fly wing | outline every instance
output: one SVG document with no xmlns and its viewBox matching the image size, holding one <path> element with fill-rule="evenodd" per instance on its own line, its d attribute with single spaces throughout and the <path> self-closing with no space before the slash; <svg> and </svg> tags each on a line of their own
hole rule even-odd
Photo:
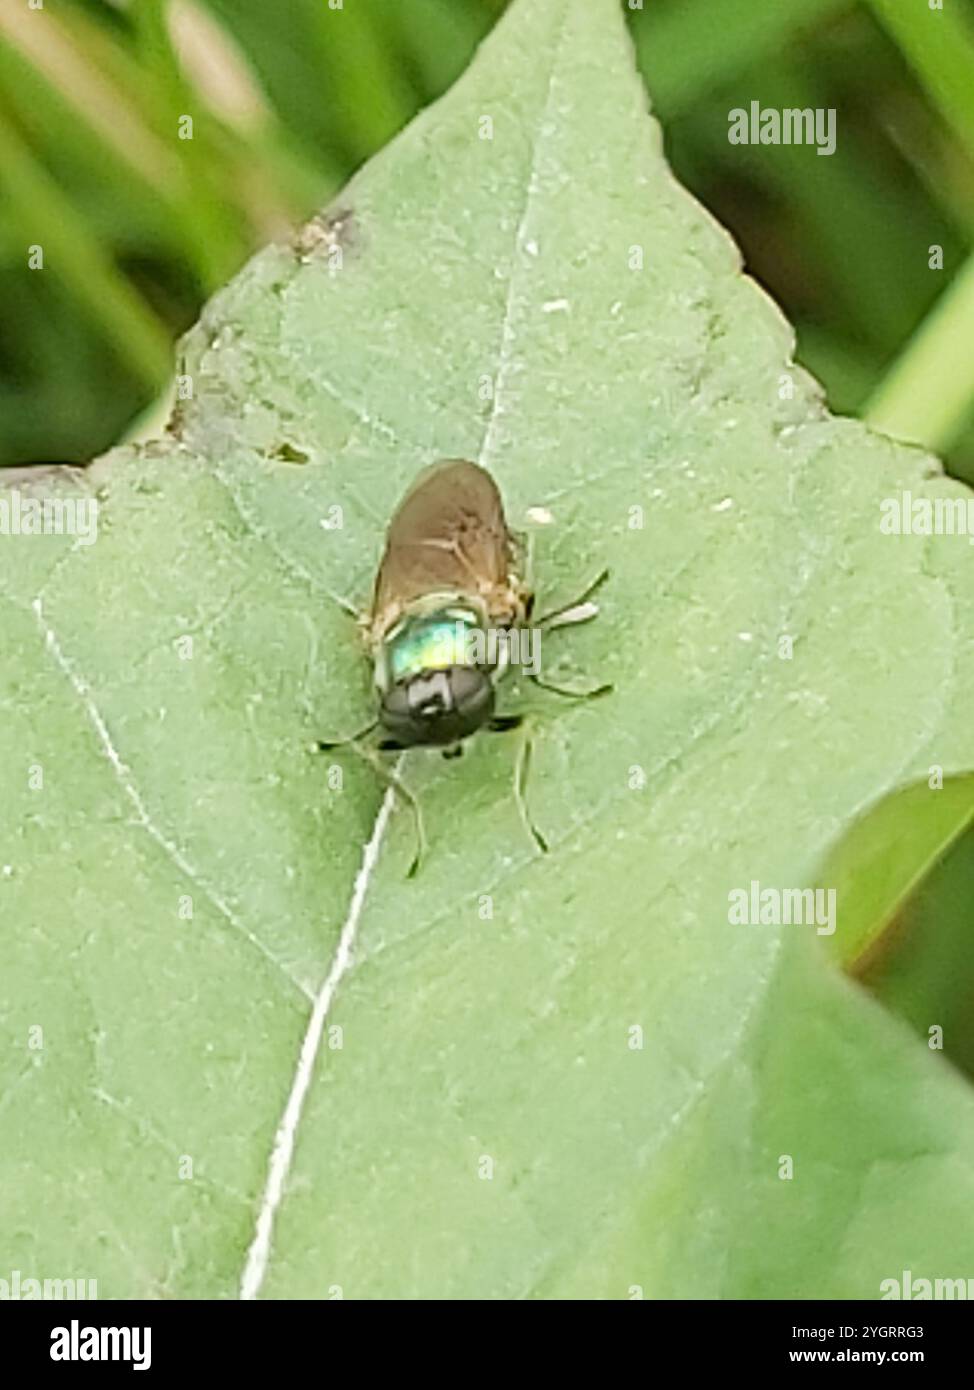
<svg viewBox="0 0 974 1390">
<path fill-rule="evenodd" d="M 446 460 L 423 471 L 404 498 L 390 523 L 385 551 L 377 575 L 372 612 L 373 623 L 382 629 L 411 601 L 436 590 L 487 597 L 507 591 L 515 544 L 506 526 L 500 494 L 491 476 L 479 466 L 466 460 Z"/>
</svg>

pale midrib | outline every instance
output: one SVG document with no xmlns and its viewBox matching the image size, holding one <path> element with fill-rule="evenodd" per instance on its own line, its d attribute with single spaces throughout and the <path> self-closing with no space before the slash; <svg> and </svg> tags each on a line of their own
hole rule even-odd
<svg viewBox="0 0 974 1390">
<path fill-rule="evenodd" d="M 518 258 L 527 234 L 537 188 L 540 157 L 545 125 L 549 115 L 555 87 L 555 78 L 566 27 L 563 20 L 555 42 L 548 84 L 534 136 L 531 165 L 529 170 L 524 203 L 515 233 L 510 276 L 503 315 L 493 398 L 477 461 L 486 468 L 495 447 L 495 438 L 504 410 L 501 401 L 507 390 L 507 382 L 511 366 L 513 345 L 516 335 L 514 323 L 517 303 L 517 288 L 520 278 Z"/>
<path fill-rule="evenodd" d="M 329 972 L 317 996 L 300 1051 L 297 1068 L 282 1117 L 275 1134 L 264 1191 L 252 1241 L 247 1254 L 239 1292 L 242 1300 L 257 1299 L 269 1265 L 276 1215 L 282 1200 L 292 1161 L 297 1130 L 309 1090 L 326 1019 L 339 984 L 350 967 L 359 920 L 395 798 L 394 788 L 389 786 L 378 813 L 355 882 L 349 910 Z M 501 411 L 499 400 L 510 365 L 518 271 L 517 256 L 529 222 L 538 172 L 538 159 L 543 127 L 549 113 L 565 27 L 563 22 L 553 49 L 551 71 L 533 148 L 524 205 L 515 233 L 511 273 L 503 317 L 494 398 L 479 454 L 481 464 L 489 457 Z"/>
<path fill-rule="evenodd" d="M 257 1297 L 265 1276 L 270 1257 L 275 1217 L 281 1202 L 292 1160 L 296 1135 L 310 1085 L 326 1019 L 339 983 L 351 965 L 354 942 L 372 872 L 376 864 L 395 796 L 391 785 L 387 790 L 374 824 L 372 834 L 364 849 L 361 865 L 354 886 L 349 910 L 330 969 L 317 995 L 301 1048 L 295 1074 L 284 1110 L 275 1135 L 266 1182 L 252 1242 L 248 1251 L 240 1287 L 240 1298 L 248 1301 Z"/>
</svg>

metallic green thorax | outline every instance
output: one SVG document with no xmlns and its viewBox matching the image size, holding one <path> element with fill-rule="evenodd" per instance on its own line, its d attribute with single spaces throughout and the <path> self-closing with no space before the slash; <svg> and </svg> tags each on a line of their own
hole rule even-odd
<svg viewBox="0 0 974 1390">
<path fill-rule="evenodd" d="M 476 664 L 466 634 L 477 630 L 480 622 L 472 612 L 458 608 L 440 610 L 426 615 L 409 617 L 385 639 L 382 650 L 378 656 L 377 683 L 384 688 L 410 678 L 422 671 L 442 670 L 452 666 L 471 666 Z"/>
</svg>

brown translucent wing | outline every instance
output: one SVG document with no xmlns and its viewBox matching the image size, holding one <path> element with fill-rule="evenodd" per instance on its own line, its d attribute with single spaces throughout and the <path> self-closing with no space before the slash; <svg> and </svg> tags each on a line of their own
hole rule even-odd
<svg viewBox="0 0 974 1390">
<path fill-rule="evenodd" d="M 500 493 L 491 476 L 478 465 L 464 460 L 449 460 L 436 463 L 421 473 L 400 504 L 390 523 L 385 550 L 377 575 L 372 612 L 372 623 L 383 628 L 409 603 L 435 590 L 481 596 L 493 608 L 502 603 L 502 595 L 509 593 L 510 568 L 514 554 L 514 543 L 506 525 Z"/>
</svg>

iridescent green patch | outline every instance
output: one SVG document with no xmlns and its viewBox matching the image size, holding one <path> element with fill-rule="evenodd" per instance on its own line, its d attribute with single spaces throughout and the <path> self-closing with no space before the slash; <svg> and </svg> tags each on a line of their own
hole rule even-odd
<svg viewBox="0 0 974 1390">
<path fill-rule="evenodd" d="M 466 634 L 476 625 L 472 621 L 453 615 L 435 614 L 429 617 L 409 621 L 398 635 L 391 642 L 388 651 L 389 672 L 394 683 L 423 671 L 442 670 L 455 666 L 468 666 L 474 664 Z"/>
</svg>

